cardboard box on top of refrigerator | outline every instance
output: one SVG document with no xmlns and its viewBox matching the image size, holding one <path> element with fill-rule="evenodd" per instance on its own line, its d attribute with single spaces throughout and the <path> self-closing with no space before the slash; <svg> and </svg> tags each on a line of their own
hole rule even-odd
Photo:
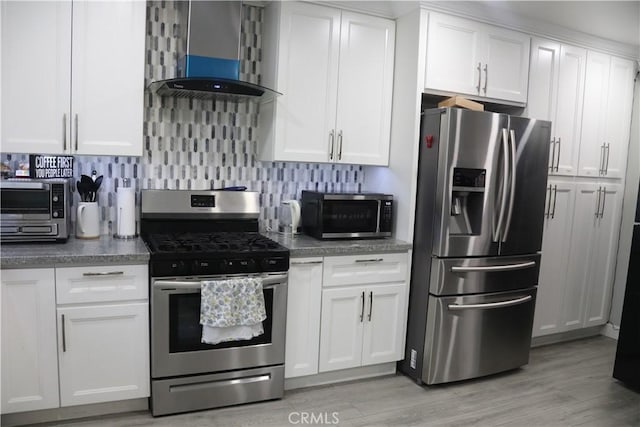
<svg viewBox="0 0 640 427">
<path fill-rule="evenodd" d="M 484 111 L 484 105 L 470 100 L 465 98 L 461 96 L 453 96 L 442 101 L 438 103 L 438 107 L 459 107 L 477 111 Z"/>
</svg>

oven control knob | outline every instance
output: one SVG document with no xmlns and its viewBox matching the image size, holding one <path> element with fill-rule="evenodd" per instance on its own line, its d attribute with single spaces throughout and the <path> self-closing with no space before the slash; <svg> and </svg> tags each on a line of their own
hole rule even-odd
<svg viewBox="0 0 640 427">
<path fill-rule="evenodd" d="M 52 198 L 53 203 L 54 202 L 58 202 L 59 201 L 59 197 L 56 195 L 55 194 Z"/>
<path fill-rule="evenodd" d="M 57 218 L 59 215 L 57 211 L 54 211 L 52 215 L 54 218 Z"/>
</svg>

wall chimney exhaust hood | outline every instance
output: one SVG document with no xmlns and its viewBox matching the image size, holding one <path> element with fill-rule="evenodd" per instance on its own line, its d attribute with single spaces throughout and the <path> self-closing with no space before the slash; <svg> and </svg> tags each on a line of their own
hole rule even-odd
<svg viewBox="0 0 640 427">
<path fill-rule="evenodd" d="M 202 99 L 226 99 L 238 102 L 250 100 L 261 101 L 270 99 L 281 94 L 266 87 L 239 80 L 240 62 L 240 46 L 242 11 L 242 1 L 190 1 L 178 3 L 178 11 L 181 21 L 188 24 L 181 26 L 180 40 L 186 41 L 186 46 L 180 46 L 178 51 L 177 78 L 152 82 L 148 89 L 162 96 L 184 97 Z"/>
</svg>

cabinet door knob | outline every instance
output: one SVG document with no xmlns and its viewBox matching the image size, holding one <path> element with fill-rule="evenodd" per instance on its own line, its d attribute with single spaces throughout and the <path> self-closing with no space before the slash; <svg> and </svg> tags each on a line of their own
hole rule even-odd
<svg viewBox="0 0 640 427">
<path fill-rule="evenodd" d="M 373 293 L 374 292 L 370 291 L 369 300 L 369 307 L 368 320 L 370 323 L 372 316 L 372 311 L 373 297 Z"/>
<path fill-rule="evenodd" d="M 338 160 L 341 160 L 342 156 L 342 152 L 343 132 L 341 129 L 338 134 Z"/>
<path fill-rule="evenodd" d="M 78 122 L 78 114 L 76 114 L 75 117 L 75 150 L 77 153 L 78 149 L 78 127 L 79 129 Z"/>
<path fill-rule="evenodd" d="M 562 138 L 558 137 L 557 142 L 557 152 L 556 161 L 555 170 L 557 173 L 559 169 L 559 165 L 561 150 L 561 139 Z"/>
<path fill-rule="evenodd" d="M 63 151 L 66 152 L 67 148 L 67 117 L 66 113 L 64 114 L 63 115 Z"/>
<path fill-rule="evenodd" d="M 476 87 L 478 94 L 480 94 L 481 82 L 481 63 L 479 62 L 477 67 L 478 75 L 478 83 Z"/>
<path fill-rule="evenodd" d="M 362 302 L 361 309 L 360 318 L 360 322 L 363 322 L 364 317 L 365 299 L 365 293 L 364 290 L 361 294 L 361 304 Z"/>
<path fill-rule="evenodd" d="M 485 82 L 483 90 L 485 95 L 487 94 L 488 76 L 488 64 L 485 64 L 484 68 L 485 76 Z"/>
</svg>

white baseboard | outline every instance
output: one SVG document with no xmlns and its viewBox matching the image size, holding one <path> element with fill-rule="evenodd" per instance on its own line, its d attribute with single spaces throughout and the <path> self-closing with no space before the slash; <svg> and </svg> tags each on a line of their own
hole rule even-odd
<svg viewBox="0 0 640 427">
<path fill-rule="evenodd" d="M 618 340 L 619 334 L 619 326 L 616 326 L 610 323 L 608 323 L 602 327 L 601 335 L 617 340 Z"/>
<path fill-rule="evenodd" d="M 396 370 L 396 362 L 395 362 L 362 367 L 328 372 L 312 375 L 300 377 L 285 379 L 284 390 L 290 390 L 300 388 L 323 385 L 373 377 L 387 375 L 395 374 Z"/>
</svg>

